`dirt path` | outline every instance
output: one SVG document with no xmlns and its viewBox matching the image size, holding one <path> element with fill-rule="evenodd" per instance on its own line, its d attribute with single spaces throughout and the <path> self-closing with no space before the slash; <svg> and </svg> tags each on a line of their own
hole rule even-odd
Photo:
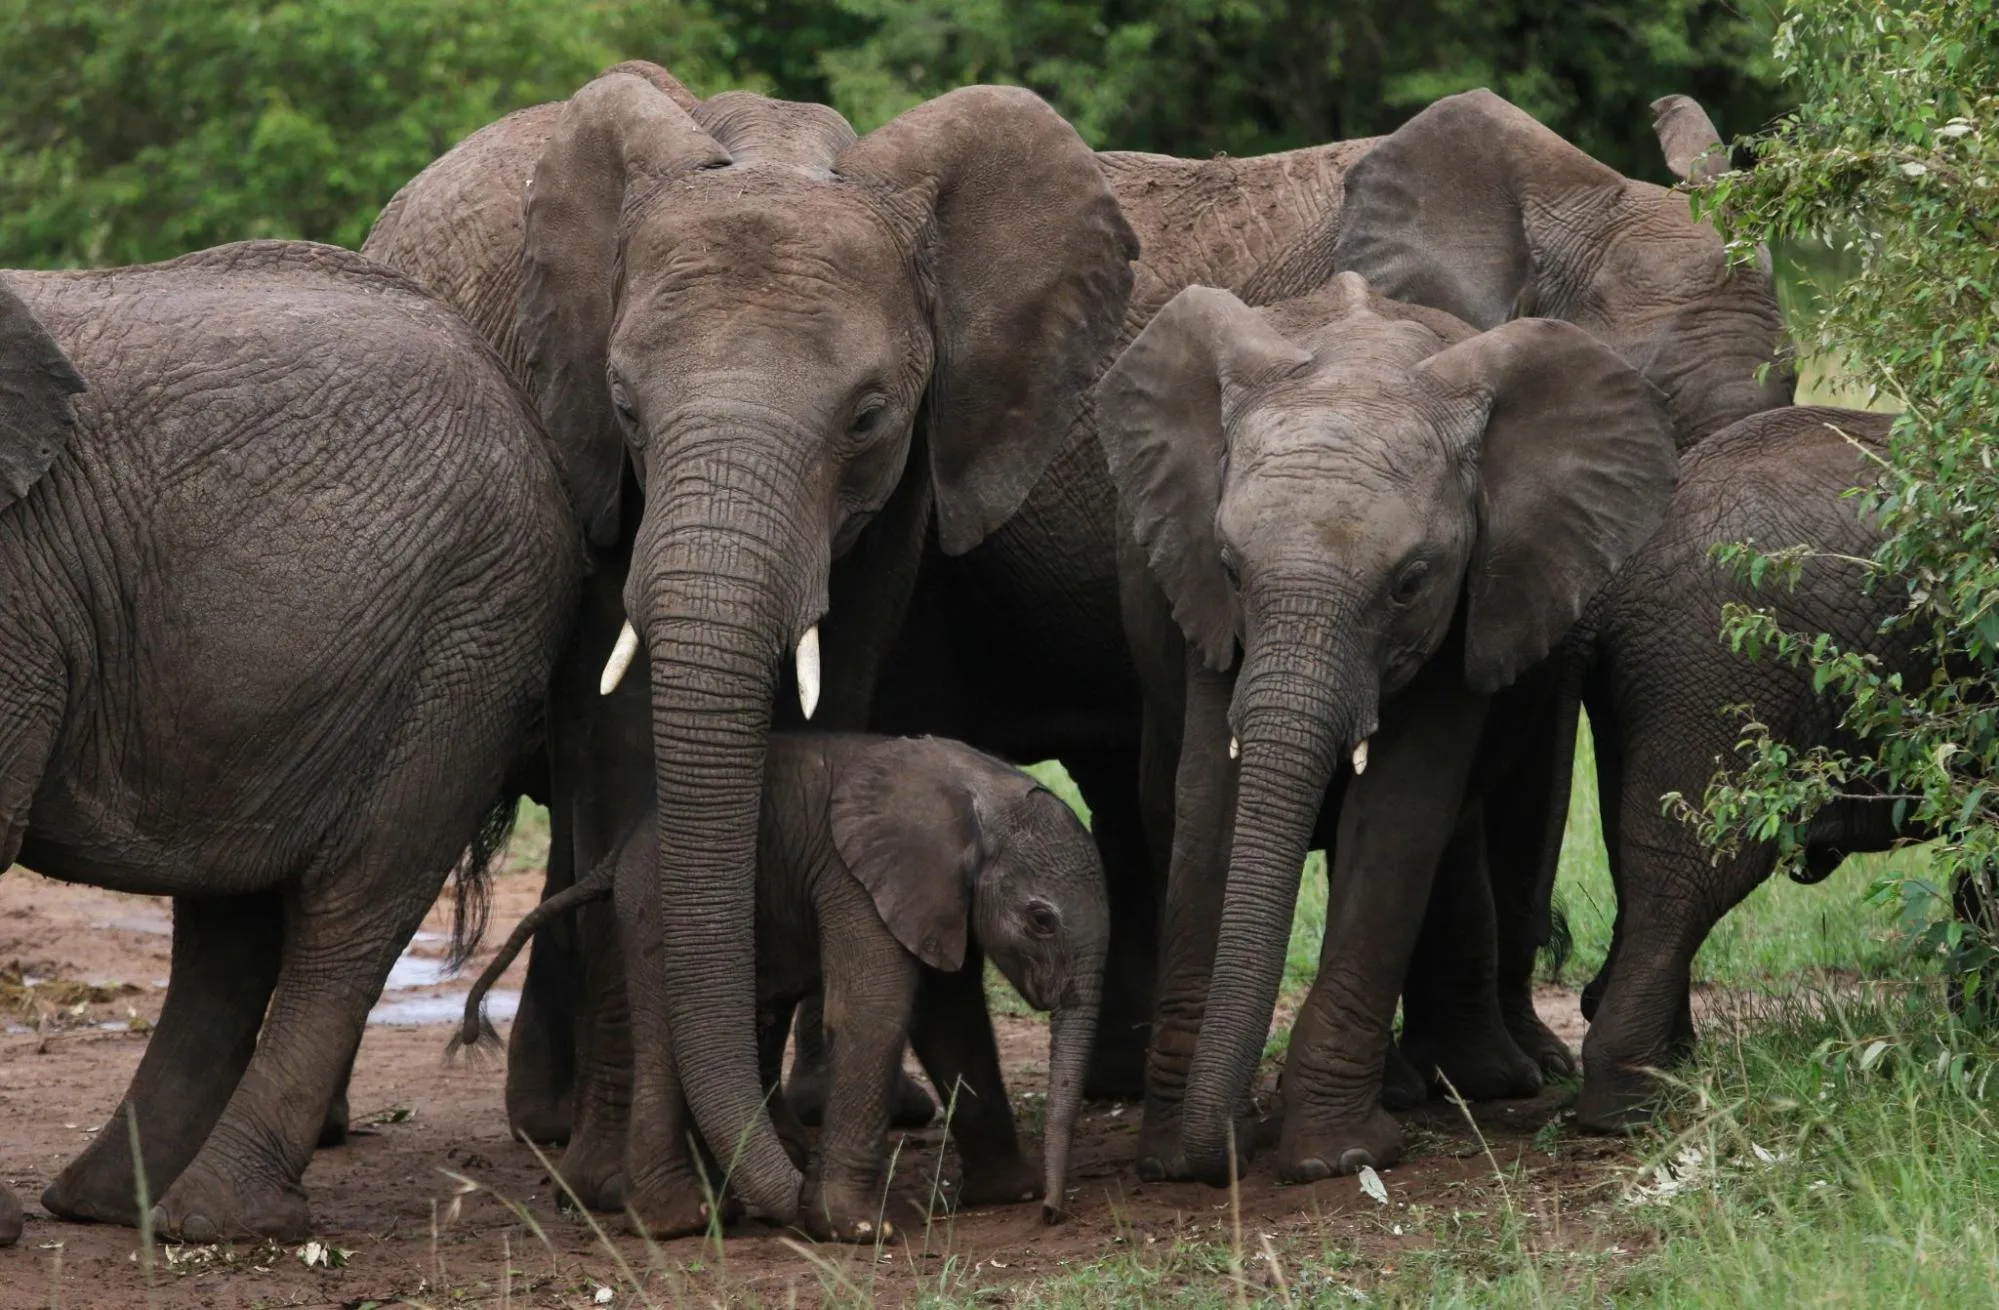
<svg viewBox="0 0 1999 1310">
<path fill-rule="evenodd" d="M 777 1229 L 744 1224 L 721 1255 L 697 1239 L 651 1246 L 624 1235 L 615 1217 L 598 1217 L 608 1239 L 557 1208 L 546 1174 L 529 1149 L 506 1138 L 499 1068 L 442 1056 L 466 982 L 440 978 L 446 919 L 440 910 L 400 964 L 363 1040 L 351 1099 L 359 1131 L 348 1147 L 319 1153 L 306 1177 L 320 1238 L 337 1254 L 309 1268 L 296 1248 L 160 1248 L 149 1277 L 135 1231 L 58 1223 L 39 1210 L 40 1189 L 109 1117 L 138 1061 L 164 994 L 169 940 L 165 903 L 47 882 L 16 870 L 0 878 L 0 1185 L 12 1186 L 30 1213 L 21 1246 L 0 1253 L 0 1310 L 62 1308 L 430 1305 L 589 1306 L 724 1300 L 781 1305 L 856 1289 L 890 1303 L 945 1279 L 964 1292 L 1058 1274 L 1066 1263 L 1124 1253 L 1146 1260 L 1232 1233 L 1227 1194 L 1196 1185 L 1142 1185 L 1129 1171 L 1137 1107 L 1091 1106 L 1078 1132 L 1072 1221 L 1049 1229 L 1034 1205 L 973 1212 L 923 1225 L 923 1204 L 938 1176 L 939 1131 L 904 1136 L 888 1209 L 899 1237 L 879 1250 L 826 1248 L 804 1255 Z M 1376 1203 L 1350 1178 L 1285 1189 L 1253 1166 L 1240 1191 L 1240 1224 L 1251 1278 L 1273 1278 L 1265 1245 L 1292 1282 L 1338 1275 L 1324 1251 L 1378 1264 L 1424 1239 L 1423 1217 L 1438 1208 L 1478 1215 L 1494 1173 L 1484 1148 L 1453 1110 L 1419 1115 L 1411 1161 L 1384 1174 L 1390 1202 Z M 1537 1210 L 1599 1184 L 1618 1148 L 1565 1137 L 1554 1156 L 1535 1135 L 1556 1109 L 1553 1096 L 1478 1111 L 1494 1156 L 1529 1167 Z M 1031 1121 L 1044 1084 L 1046 1028 L 1036 1017 L 998 1017 L 1011 1088 Z M 538 878 L 516 870 L 498 878 L 493 923 L 508 926 L 535 900 Z M 1571 993 L 1551 990 L 1540 998 L 1544 1016 L 1574 1043 L 1584 1030 Z M 510 1016 L 522 965 L 516 963 L 489 1011 L 497 1022 Z"/>
</svg>

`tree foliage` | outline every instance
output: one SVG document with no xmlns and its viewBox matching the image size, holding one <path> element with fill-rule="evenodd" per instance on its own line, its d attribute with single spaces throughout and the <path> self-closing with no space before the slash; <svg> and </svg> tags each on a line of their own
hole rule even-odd
<svg viewBox="0 0 1999 1310">
<path fill-rule="evenodd" d="M 1910 685 L 1861 651 L 1843 650 L 1826 635 L 1783 631 L 1767 612 L 1739 608 L 1727 615 L 1728 639 L 1764 657 L 1802 661 L 1870 749 L 1858 756 L 1775 741 L 1752 725 L 1744 739 L 1745 767 L 1717 779 L 1705 798 L 1711 839 L 1774 841 L 1789 861 L 1800 858 L 1799 837 L 1812 813 L 1843 794 L 1887 795 L 1908 832 L 1937 837 L 1935 866 L 1944 875 L 1988 876 L 1999 853 L 1999 698 L 1999 376 L 1994 375 L 1999 326 L 1999 4 L 1992 0 L 1809 0 L 1792 8 L 1779 29 L 1775 50 L 1802 103 L 1754 145 L 1757 167 L 1725 177 L 1706 199 L 1744 253 L 1758 240 L 1787 236 L 1850 249 L 1852 276 L 1828 292 L 1802 346 L 1848 366 L 1902 408 L 1880 482 L 1857 495 L 1856 511 L 1876 513 L 1886 536 L 1872 564 L 1875 585 L 1893 619 L 1925 641 L 1939 671 Z M 1741 549 L 1738 564 L 1775 582 L 1795 572 L 1796 552 L 1772 556 Z M 1947 921 L 1934 927 L 1938 947 L 1965 948 L 1964 927 Z"/>
<path fill-rule="evenodd" d="M 108 264 L 156 259 L 234 239 L 265 236 L 306 237 L 357 245 L 392 192 L 462 136 L 516 107 L 561 97 L 630 48 L 671 64 L 689 84 L 713 90 L 733 79 L 720 29 L 704 11 L 612 0 L 563 9 L 535 0 L 291 0 L 278 4 L 217 0 L 0 0 L 0 262 L 13 265 Z"/>
<path fill-rule="evenodd" d="M 1736 130 L 1760 125 L 1776 108 L 1762 0 L 1214 0 L 481 0 L 0 0 L 0 266 L 138 262 L 247 236 L 298 236 L 355 244 L 393 190 L 464 134 L 512 109 L 565 95 L 606 65 L 628 57 L 656 59 L 701 93 L 742 85 L 836 105 L 865 131 L 918 101 L 973 81 L 1023 83 L 1048 97 L 1097 146 L 1186 154 L 1259 153 L 1389 130 L 1439 94 L 1489 85 L 1617 167 L 1663 178 L 1645 107 L 1658 94 L 1690 90 Z"/>
</svg>

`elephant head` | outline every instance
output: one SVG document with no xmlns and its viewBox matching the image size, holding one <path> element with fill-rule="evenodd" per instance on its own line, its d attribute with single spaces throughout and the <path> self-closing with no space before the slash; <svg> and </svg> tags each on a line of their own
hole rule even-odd
<svg viewBox="0 0 1999 1310">
<path fill-rule="evenodd" d="M 1563 322 L 1525 318 L 1479 334 L 1448 316 L 1383 301 L 1356 275 L 1344 272 L 1314 296 L 1256 310 L 1210 287 L 1183 290 L 1132 343 L 1096 388 L 1099 433 L 1136 539 L 1187 640 L 1213 670 L 1236 669 L 1229 718 L 1240 760 L 1224 927 L 1196 1066 L 1226 1069 L 1239 1095 L 1253 1072 L 1279 983 L 1301 866 L 1326 789 L 1344 759 L 1361 772 L 1380 706 L 1441 651 L 1462 652 L 1461 678 L 1477 694 L 1501 689 L 1550 652 L 1598 589 L 1657 525 L 1677 476 L 1672 432 L 1655 389 L 1588 332 Z"/>
<path fill-rule="evenodd" d="M 76 419 L 72 397 L 86 390 L 85 383 L 42 323 L 20 298 L 0 279 L 0 513 L 27 496 L 32 487 L 46 474 L 67 444 Z"/>
<path fill-rule="evenodd" d="M 1442 309 L 1483 330 L 1528 315 L 1564 320 L 1588 329 L 1663 392 L 1681 449 L 1749 414 L 1790 403 L 1795 382 L 1783 357 L 1783 328 L 1766 255 L 1755 267 L 1732 263 L 1714 227 L 1692 217 L 1687 198 L 1661 186 L 1622 177 L 1490 91 L 1478 90 L 1440 99 L 1386 138 L 1347 173 L 1343 223 L 1335 253 L 1336 267 L 1360 273 L 1380 295 Z M 1672 171 L 1699 181 L 1726 167 L 1726 152 L 1706 114 L 1688 96 L 1671 96 L 1654 103 L 1655 125 Z"/>
<path fill-rule="evenodd" d="M 658 796 L 660 907 L 670 932 L 664 956 L 676 1057 L 705 1137 L 744 1145 L 735 1175 L 746 1197 L 773 1216 L 793 1212 L 799 1183 L 762 1111 L 753 1044 L 752 877 L 762 768 L 780 662 L 794 652 L 802 710 L 810 718 L 820 691 L 818 624 L 828 607 L 828 569 L 909 473 L 928 482 L 942 549 L 965 552 L 1013 512 L 1064 441 L 1125 309 L 1136 245 L 1088 149 L 1068 124 L 1028 91 L 967 87 L 915 108 L 862 139 L 833 110 L 732 92 L 699 103 L 660 69 L 626 64 L 591 82 L 565 105 L 535 165 L 527 202 L 517 327 L 538 403 L 593 541 L 633 543 L 624 597 L 629 622 L 604 676 L 607 691 L 644 642 L 649 662 Z M 624 486 L 628 465 L 643 496 L 639 522 Z"/>
<path fill-rule="evenodd" d="M 870 894 L 886 926 L 910 952 L 934 969 L 953 972 L 965 965 L 969 930 L 984 952 L 1032 1006 L 1051 1013 L 1048 1104 L 1044 1128 L 1044 1213 L 1052 1221 L 1063 1213 L 1068 1155 L 1099 1010 L 1109 930 L 1108 900 L 1100 857 L 1089 833 L 1066 804 L 1027 775 L 959 743 L 927 738 L 879 741 L 843 767 L 830 802 L 832 832 L 842 860 Z"/>
</svg>

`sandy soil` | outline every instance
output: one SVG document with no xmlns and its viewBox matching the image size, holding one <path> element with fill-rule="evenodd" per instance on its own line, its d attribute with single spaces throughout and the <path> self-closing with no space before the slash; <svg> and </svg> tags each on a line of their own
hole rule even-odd
<svg viewBox="0 0 1999 1310">
<path fill-rule="evenodd" d="M 334 1254 L 308 1267 L 299 1247 L 155 1248 L 149 1273 L 137 1232 L 57 1222 L 39 1210 L 41 1188 L 108 1118 L 132 1073 L 164 994 L 170 936 L 165 903 L 58 884 L 15 870 L 0 878 L 0 1185 L 11 1186 L 29 1212 L 21 1246 L 0 1253 L 0 1308 L 336 1306 L 362 1310 L 374 1304 L 556 1306 L 698 1302 L 811 1303 L 856 1291 L 891 1304 L 941 1280 L 996 1303 L 1026 1280 L 1054 1276 L 1068 1263 L 1120 1253 L 1162 1259 L 1186 1242 L 1226 1241 L 1234 1226 L 1227 1194 L 1196 1185 L 1142 1185 L 1128 1168 L 1137 1128 L 1137 1107 L 1091 1106 L 1078 1134 L 1072 1220 L 1050 1229 L 1034 1205 L 939 1216 L 925 1229 L 922 1204 L 938 1175 L 941 1133 L 934 1128 L 903 1136 L 889 1210 L 899 1236 L 879 1249 L 802 1248 L 796 1237 L 757 1223 L 740 1225 L 721 1253 L 697 1238 L 652 1246 L 624 1235 L 616 1217 L 598 1217 L 602 1231 L 558 1209 L 547 1174 L 530 1149 L 506 1138 L 499 1068 L 442 1056 L 466 981 L 441 978 L 446 914 L 440 909 L 399 965 L 362 1045 L 351 1098 L 358 1131 L 349 1146 L 319 1153 L 306 1177 L 319 1236 Z M 1417 1116 L 1410 1161 L 1384 1174 L 1389 1202 L 1370 1200 L 1352 1177 L 1285 1189 L 1253 1165 L 1238 1192 L 1247 1278 L 1337 1278 L 1311 1262 L 1329 1248 L 1377 1267 L 1426 1237 L 1425 1216 L 1484 1203 L 1494 1166 L 1457 1111 L 1441 1106 Z M 1623 1148 L 1564 1135 L 1558 1145 L 1535 1135 L 1559 1109 L 1556 1096 L 1477 1108 L 1485 1139 L 1500 1163 L 1529 1169 L 1532 1208 L 1560 1213 L 1600 1187 Z M 1044 1082 L 1046 1029 L 1035 1017 L 998 1018 L 1012 1091 L 1029 1116 Z M 535 900 L 539 878 L 519 869 L 498 878 L 493 924 L 508 925 Z M 1575 1044 L 1584 1030 L 1572 993 L 1551 989 L 1539 998 L 1545 1018 Z M 502 990 L 489 1011 L 497 1022 L 510 1016 L 516 992 Z M 519 963 L 501 988 L 518 987 Z"/>
</svg>

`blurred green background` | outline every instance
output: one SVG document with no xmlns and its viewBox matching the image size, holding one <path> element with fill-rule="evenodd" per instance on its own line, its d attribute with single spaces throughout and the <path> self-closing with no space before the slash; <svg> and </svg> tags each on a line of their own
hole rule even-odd
<svg viewBox="0 0 1999 1310">
<path fill-rule="evenodd" d="M 835 104 L 864 132 L 920 100 L 980 80 L 1026 84 L 1049 98 L 1095 146 L 1193 155 L 1258 153 L 1388 131 L 1440 94 L 1490 86 L 1617 168 L 1665 181 L 1646 106 L 1668 90 L 1696 94 L 1728 135 L 1754 131 L 1780 107 L 1767 50 L 1776 19 L 1768 0 L 1024 0 L 514 0 L 0 0 L 0 266 L 47 267 L 141 262 L 248 237 L 301 237 L 357 245 L 392 192 L 455 141 L 509 110 L 562 96 L 623 57 L 660 61 L 702 95 L 738 86 Z"/>
</svg>

